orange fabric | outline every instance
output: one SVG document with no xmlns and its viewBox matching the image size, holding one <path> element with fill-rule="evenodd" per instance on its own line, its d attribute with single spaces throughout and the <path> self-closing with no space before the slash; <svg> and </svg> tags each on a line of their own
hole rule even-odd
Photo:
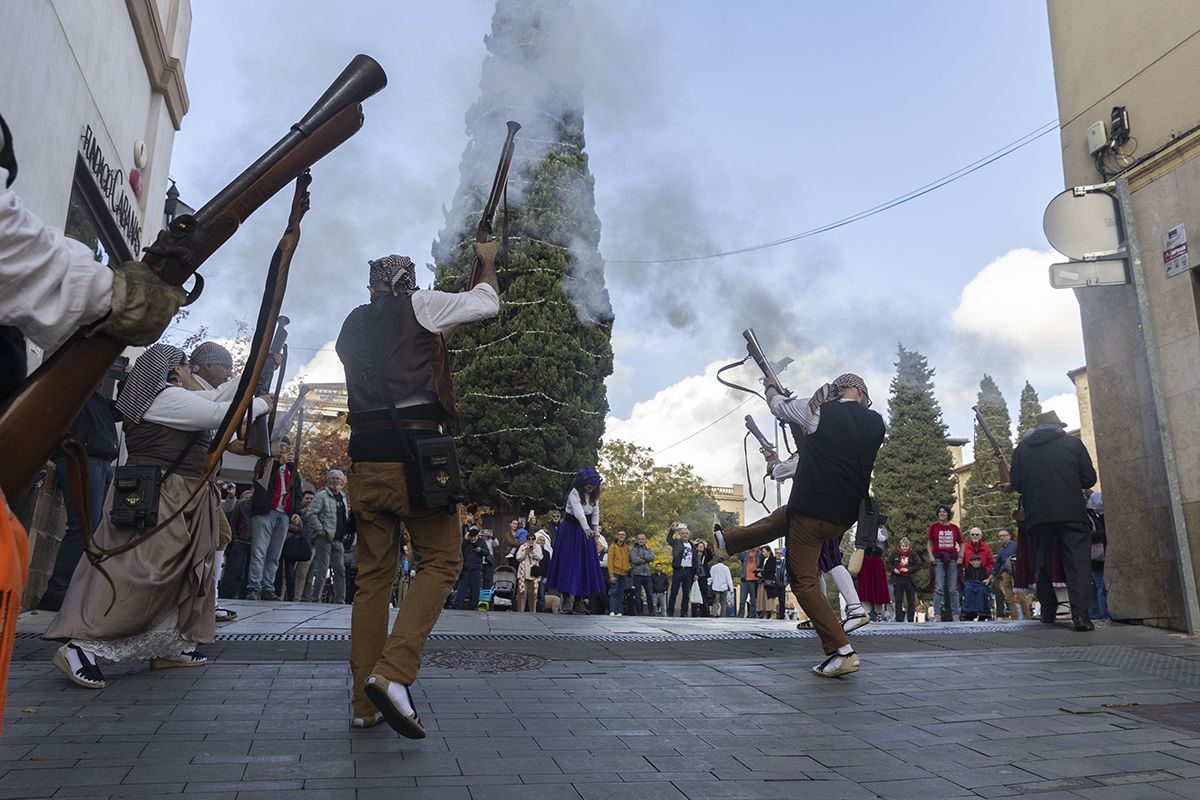
<svg viewBox="0 0 1200 800">
<path fill-rule="evenodd" d="M 0 733 L 2 733 L 3 714 L 9 664 L 12 658 L 17 621 L 26 578 L 28 541 L 24 528 L 10 510 L 2 493 L 0 493 Z"/>
</svg>

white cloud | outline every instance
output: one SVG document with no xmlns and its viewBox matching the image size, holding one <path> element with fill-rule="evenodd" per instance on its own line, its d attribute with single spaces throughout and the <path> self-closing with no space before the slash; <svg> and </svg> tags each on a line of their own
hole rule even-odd
<svg viewBox="0 0 1200 800">
<path fill-rule="evenodd" d="M 1065 370 L 1083 363 L 1083 349 L 1079 308 L 1073 292 L 1051 288 L 1047 277 L 1049 265 L 1062 256 L 1022 248 L 1010 251 L 986 266 L 963 289 L 959 304 L 953 314 L 953 326 L 959 333 L 976 335 L 990 341 L 1006 344 L 1028 360 L 1051 360 Z"/>
<path fill-rule="evenodd" d="M 687 463 L 710 485 L 746 484 L 746 468 L 742 442 L 746 432 L 744 416 L 751 413 L 769 438 L 772 434 L 772 421 L 764 403 L 758 398 L 726 388 L 716 381 L 716 372 L 725 362 L 714 362 L 706 367 L 703 374 L 688 377 L 659 391 L 649 399 L 635 404 L 627 418 L 608 417 L 605 438 L 626 440 L 651 449 L 658 464 Z M 814 387 L 838 372 L 839 360 L 822 348 L 799 354 L 787 370 L 788 383 L 797 387 Z M 723 375 L 730 382 L 756 386 L 757 370 L 749 365 Z M 752 441 L 749 445 L 750 470 L 755 482 L 754 492 L 761 493 L 762 459 Z M 762 515 L 762 509 L 747 502 L 747 517 L 752 520 Z M 774 497 L 774 486 L 768 486 L 772 502 Z"/>
<path fill-rule="evenodd" d="M 336 340 L 330 340 L 324 344 L 318 352 L 307 362 L 298 368 L 295 378 L 288 387 L 297 386 L 301 383 L 339 383 L 345 381 L 345 371 L 335 350 Z"/>
<path fill-rule="evenodd" d="M 1077 396 L 1073 393 L 1065 393 L 1046 398 L 1041 404 L 1044 411 L 1055 411 L 1059 417 L 1067 426 L 1068 431 L 1080 428 L 1080 416 Z"/>
</svg>

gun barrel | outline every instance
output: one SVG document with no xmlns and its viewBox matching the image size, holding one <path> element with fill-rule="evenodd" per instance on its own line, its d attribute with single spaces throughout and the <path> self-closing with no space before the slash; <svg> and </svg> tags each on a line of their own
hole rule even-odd
<svg viewBox="0 0 1200 800">
<path fill-rule="evenodd" d="M 746 427 L 759 443 L 760 448 L 767 449 L 774 449 L 774 445 L 767 440 L 755 421 L 751 415 L 747 414 L 744 419 Z"/>
</svg>

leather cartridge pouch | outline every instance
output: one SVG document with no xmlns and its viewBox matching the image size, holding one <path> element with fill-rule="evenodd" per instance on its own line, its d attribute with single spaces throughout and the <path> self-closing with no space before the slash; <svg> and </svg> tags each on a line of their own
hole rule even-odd
<svg viewBox="0 0 1200 800">
<path fill-rule="evenodd" d="M 445 434 L 422 436 L 408 435 L 409 457 L 405 464 L 411 503 L 416 511 L 452 510 L 466 498 L 453 437 Z"/>
<path fill-rule="evenodd" d="M 156 465 L 120 466 L 114 470 L 112 504 L 109 515 L 110 522 L 115 528 L 143 531 L 157 526 L 161 484 L 173 473 L 200 439 L 204 432 L 194 432 L 185 447 L 165 471 Z"/>
<path fill-rule="evenodd" d="M 158 520 L 159 496 L 162 479 L 162 470 L 157 466 L 121 466 L 116 468 L 114 475 L 112 502 L 109 519 L 114 527 L 122 529 L 136 529 L 140 531 L 154 527 Z"/>
</svg>

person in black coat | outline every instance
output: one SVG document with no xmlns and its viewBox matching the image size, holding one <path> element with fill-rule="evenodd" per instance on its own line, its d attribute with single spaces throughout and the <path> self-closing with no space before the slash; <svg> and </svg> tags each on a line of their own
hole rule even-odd
<svg viewBox="0 0 1200 800">
<path fill-rule="evenodd" d="M 1089 454 L 1081 439 L 1065 435 L 1065 426 L 1054 411 L 1036 416 L 1037 425 L 1025 435 L 1014 452 L 1011 467 L 1011 487 L 1022 494 L 1026 530 L 1033 537 L 1037 551 L 1037 591 L 1043 623 L 1054 623 L 1058 604 L 1051 578 L 1054 547 L 1060 547 L 1074 629 L 1078 631 L 1094 630 L 1088 611 L 1092 600 L 1091 567 L 1091 528 L 1086 509 L 1084 491 L 1096 483 L 1097 476 Z"/>
</svg>

